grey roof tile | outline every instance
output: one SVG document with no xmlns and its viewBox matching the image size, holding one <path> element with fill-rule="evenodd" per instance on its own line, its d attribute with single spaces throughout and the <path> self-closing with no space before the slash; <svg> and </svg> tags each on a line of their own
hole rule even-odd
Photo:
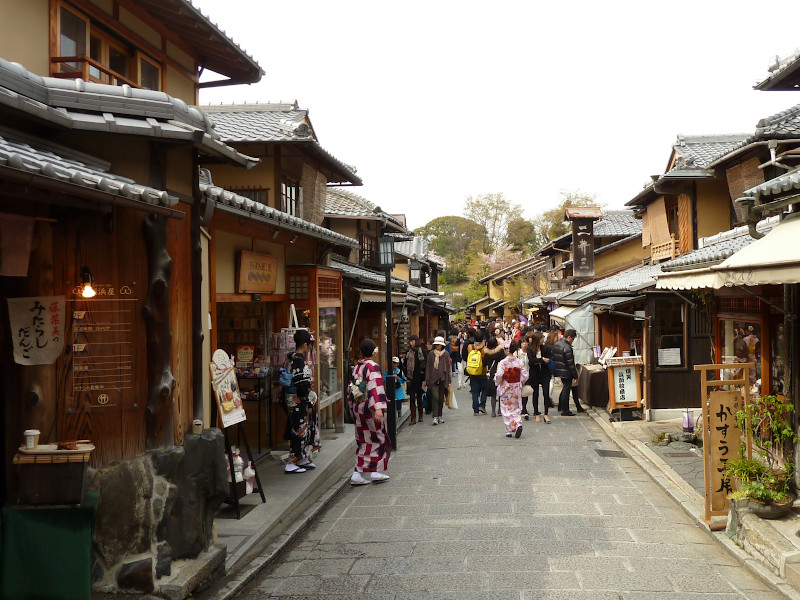
<svg viewBox="0 0 800 600">
<path fill-rule="evenodd" d="M 618 211 L 605 211 L 602 218 L 594 222 L 593 231 L 595 237 L 626 237 L 631 235 L 640 234 L 642 230 L 642 225 L 640 220 L 634 218 L 634 214 L 632 210 L 620 210 Z"/>
<path fill-rule="evenodd" d="M 628 270 L 588 284 L 572 291 L 558 298 L 558 304 L 582 303 L 597 296 L 608 295 L 616 293 L 642 290 L 655 285 L 657 275 L 662 272 L 662 264 L 647 265 Z"/>
<path fill-rule="evenodd" d="M 380 273 L 346 261 L 337 259 L 332 259 L 331 266 L 342 271 L 344 277 L 361 281 L 366 281 L 385 286 L 385 273 Z M 391 277 L 391 286 L 396 289 L 397 288 L 405 289 L 408 284 L 403 280 L 395 277 Z"/>
<path fill-rule="evenodd" d="M 748 227 L 743 226 L 699 240 L 700 248 L 671 260 L 660 263 L 664 272 L 673 271 L 715 264 L 723 261 L 755 240 L 749 234 Z M 756 227 L 759 232 L 765 233 L 772 229 L 779 221 L 779 217 L 773 217 L 760 222 Z"/>
<path fill-rule="evenodd" d="M 405 229 L 400 221 L 395 217 L 383 211 L 379 207 L 363 197 L 344 189 L 335 187 L 328 187 L 326 191 L 325 208 L 325 214 L 332 216 L 336 215 L 361 217 L 377 219 L 385 219 L 402 228 Z M 397 242 L 395 248 L 397 250 L 401 242 Z"/>
<path fill-rule="evenodd" d="M 98 167 L 73 159 L 62 156 L 53 151 L 35 147 L 4 132 L 0 140 L 0 166 L 11 168 L 80 187 L 103 192 L 149 205 L 163 207 L 172 207 L 178 203 L 178 198 L 169 195 L 166 191 L 139 184 L 135 180 L 111 173 Z"/>
<path fill-rule="evenodd" d="M 727 134 L 725 135 L 704 135 L 696 136 L 678 135 L 677 140 L 673 148 L 682 160 L 676 161 L 676 168 L 696 168 L 705 169 L 715 160 L 733 150 L 747 138 L 749 134 Z"/>
<path fill-rule="evenodd" d="M 777 196 L 787 192 L 791 192 L 800 189 L 800 170 L 795 170 L 767 181 L 744 192 L 744 196 L 752 197 L 757 200 L 763 197 Z"/>
<path fill-rule="evenodd" d="M 199 185 L 201 193 L 207 198 L 216 202 L 218 207 L 229 212 L 251 215 L 261 221 L 281 229 L 334 243 L 337 245 L 352 248 L 358 248 L 358 241 L 302 219 L 239 195 L 219 187 L 201 182 Z"/>
<path fill-rule="evenodd" d="M 762 89 L 772 81 L 780 78 L 786 71 L 795 67 L 800 60 L 800 48 L 790 54 L 782 58 L 776 55 L 772 60 L 768 68 L 770 75 L 768 76 L 762 81 L 756 84 L 755 89 Z"/>
<path fill-rule="evenodd" d="M 210 120 L 199 110 L 162 92 L 136 89 L 126 85 L 116 86 L 83 82 L 79 79 L 60 79 L 36 76 L 20 65 L 0 58 L 0 105 L 23 112 L 63 128 L 187 140 L 200 139 L 199 145 L 212 154 L 248 166 L 253 166 L 260 161 L 239 153 L 222 142 L 214 131 Z"/>
</svg>

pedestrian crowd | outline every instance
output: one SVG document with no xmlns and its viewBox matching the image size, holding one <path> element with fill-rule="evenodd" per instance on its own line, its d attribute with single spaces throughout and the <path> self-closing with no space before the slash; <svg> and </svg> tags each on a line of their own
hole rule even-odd
<svg viewBox="0 0 800 600">
<path fill-rule="evenodd" d="M 391 357 L 391 368 L 383 372 L 372 356 L 378 351 L 371 339 L 362 340 L 359 349 L 362 357 L 353 368 L 347 392 L 348 409 L 354 420 L 357 446 L 356 465 L 350 481 L 353 486 L 386 482 L 390 478 L 385 472 L 391 452 L 385 417 L 387 410 L 396 410 L 399 418 L 404 400 L 409 401 L 410 425 L 421 424 L 429 414 L 433 427 L 445 423 L 443 407 L 450 404 L 454 387 L 470 389 L 473 414 L 477 417 L 487 415 L 487 399 L 491 406 L 491 417 L 502 417 L 505 437 L 521 438 L 524 421 L 551 424 L 550 409 L 555 407 L 561 416 L 568 417 L 584 411 L 577 394 L 578 372 L 572 348 L 577 333 L 574 329 L 515 321 L 508 322 L 457 323 L 446 336 L 443 330 L 435 337 L 426 341 L 415 335 L 410 336 L 408 352 L 399 357 Z M 387 379 L 394 382 L 395 406 L 391 409 L 384 385 Z M 553 398 L 553 382 L 557 377 L 562 383 L 557 405 Z M 569 400 L 571 394 L 576 412 L 570 411 Z"/>
</svg>

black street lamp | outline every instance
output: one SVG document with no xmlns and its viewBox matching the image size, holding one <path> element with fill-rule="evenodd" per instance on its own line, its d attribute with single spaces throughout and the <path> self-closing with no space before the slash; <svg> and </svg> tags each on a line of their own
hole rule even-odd
<svg viewBox="0 0 800 600">
<path fill-rule="evenodd" d="M 385 357 L 387 365 L 386 371 L 388 374 L 385 380 L 385 390 L 387 398 L 387 430 L 393 450 L 397 448 L 396 433 L 397 420 L 395 396 L 395 378 L 393 373 L 392 354 L 392 309 L 391 286 L 391 272 L 395 265 L 394 238 L 389 236 L 382 236 L 378 240 L 379 266 L 385 270 L 386 314 L 386 346 Z"/>
<path fill-rule="evenodd" d="M 413 285 L 420 286 L 420 274 L 421 266 L 420 262 L 415 259 L 409 261 L 410 280 Z"/>
</svg>

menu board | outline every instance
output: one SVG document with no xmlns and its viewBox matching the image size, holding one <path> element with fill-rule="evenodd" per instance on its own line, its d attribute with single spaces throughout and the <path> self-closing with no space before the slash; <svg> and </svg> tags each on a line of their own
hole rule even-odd
<svg viewBox="0 0 800 600">
<path fill-rule="evenodd" d="M 71 311 L 72 379 L 72 390 L 74 394 L 87 393 L 91 408 L 113 407 L 120 404 L 122 391 L 135 388 L 134 375 L 135 324 L 139 321 L 136 309 L 135 285 L 124 285 L 120 287 L 95 283 L 96 296 L 89 299 L 81 297 L 78 287 L 74 292 L 74 298 L 69 307 Z"/>
<path fill-rule="evenodd" d="M 219 419 L 224 429 L 232 425 L 246 420 L 246 416 L 242 402 L 241 393 L 235 373 L 235 362 L 223 349 L 217 349 L 212 356 L 212 361 L 210 365 L 210 372 L 217 402 Z"/>
</svg>

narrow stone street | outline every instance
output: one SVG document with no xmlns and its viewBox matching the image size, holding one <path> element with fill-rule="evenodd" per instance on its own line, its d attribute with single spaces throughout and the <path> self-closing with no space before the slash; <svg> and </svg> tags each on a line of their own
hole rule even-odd
<svg viewBox="0 0 800 600">
<path fill-rule="evenodd" d="M 652 599 L 762 599 L 780 598 L 685 516 L 680 507 L 634 463 L 619 451 L 589 416 L 562 417 L 551 410 L 552 424 L 526 422 L 520 439 L 506 438 L 501 417 L 473 416 L 468 390 L 457 391 L 459 410 L 445 410 L 445 423 L 434 427 L 428 415 L 423 423 L 400 429 L 397 450 L 391 459 L 389 483 L 347 488 L 299 539 L 237 597 L 246 600 L 277 598 L 295 599 L 414 600 Z"/>
</svg>

